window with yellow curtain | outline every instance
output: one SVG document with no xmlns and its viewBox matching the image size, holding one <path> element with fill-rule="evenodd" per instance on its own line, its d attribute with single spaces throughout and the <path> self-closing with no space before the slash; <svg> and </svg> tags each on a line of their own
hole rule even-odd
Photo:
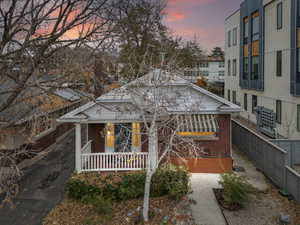
<svg viewBox="0 0 300 225">
<path fill-rule="evenodd" d="M 133 147 L 140 147 L 141 143 L 141 138 L 140 123 L 132 123 L 132 143 Z"/>
<path fill-rule="evenodd" d="M 115 136 L 114 125 L 115 124 L 110 123 L 106 124 L 106 147 L 114 147 L 115 140 Z"/>
</svg>

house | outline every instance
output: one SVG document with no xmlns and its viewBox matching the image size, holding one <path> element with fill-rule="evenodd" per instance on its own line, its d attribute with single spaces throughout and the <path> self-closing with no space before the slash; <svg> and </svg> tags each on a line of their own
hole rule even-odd
<svg viewBox="0 0 300 225">
<path fill-rule="evenodd" d="M 1 127 L 0 132 L 0 150 L 13 150 L 23 148 L 38 152 L 46 148 L 55 143 L 57 139 L 63 136 L 69 130 L 74 127 L 69 124 L 58 124 L 56 121 L 57 118 L 78 107 L 88 100 L 89 95 L 78 90 L 67 88 L 57 88 L 54 90 L 49 91 L 42 88 L 32 87 L 22 91 L 18 98 L 6 109 L 0 112 L 0 123 Z M 14 83 L 11 81 L 6 81 L 0 87 L 4 90 L 9 90 L 14 88 Z M 5 94 L 0 96 L 1 101 L 4 101 L 10 96 Z M 43 82 L 47 79 L 45 75 Z"/>
<path fill-rule="evenodd" d="M 225 83 L 225 95 L 228 100 L 241 105 L 245 111 L 240 113 L 240 117 L 256 125 L 259 131 L 273 138 L 281 137 L 291 139 L 300 139 L 300 88 L 299 69 L 300 25 L 299 21 L 300 7 L 300 1 L 296 0 L 288 0 L 284 1 L 274 0 L 244 0 L 241 4 L 239 9 L 236 11 L 225 20 L 225 33 L 226 37 L 225 54 L 225 66 L 226 70 Z"/>
<path fill-rule="evenodd" d="M 223 87 L 224 85 L 225 68 L 224 63 L 224 58 L 222 57 L 210 56 L 204 56 L 200 63 L 199 64 L 196 68 L 188 69 L 185 70 L 184 75 L 185 75 L 187 79 L 191 80 L 192 82 L 196 82 L 199 77 L 201 76 L 206 78 L 207 80 L 211 85 Z"/>
<path fill-rule="evenodd" d="M 186 154 L 180 158 L 175 155 L 169 155 L 169 160 L 176 164 L 184 164 L 193 172 L 213 172 L 218 173 L 232 170 L 231 145 L 231 114 L 241 111 L 240 107 L 195 85 L 176 74 L 161 70 L 155 70 L 119 88 L 114 89 L 96 99 L 68 113 L 56 120 L 61 123 L 73 123 L 76 127 L 76 168 L 77 172 L 88 171 L 116 171 L 145 169 L 147 161 L 149 149 L 156 145 L 162 148 L 159 141 L 166 141 L 167 134 L 158 129 L 151 133 L 144 132 L 148 124 L 154 121 L 159 126 L 169 119 L 176 118 L 175 122 L 179 124 L 176 135 L 184 139 L 193 141 L 201 150 L 193 157 Z M 182 145 L 176 145 L 171 148 L 176 148 L 180 153 Z M 82 134 L 82 126 L 89 128 Z M 86 142 L 81 140 L 85 136 Z"/>
</svg>

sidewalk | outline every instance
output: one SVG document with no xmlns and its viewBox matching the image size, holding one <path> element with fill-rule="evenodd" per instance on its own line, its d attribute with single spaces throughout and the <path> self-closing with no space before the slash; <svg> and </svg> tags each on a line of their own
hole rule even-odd
<svg viewBox="0 0 300 225">
<path fill-rule="evenodd" d="M 194 220 L 197 225 L 226 225 L 226 223 L 213 192 L 213 188 L 218 188 L 220 187 L 218 183 L 219 178 L 219 174 L 202 174 L 198 173 L 198 174 L 194 173 L 191 177 L 191 184 L 193 192 L 189 197 L 197 202 L 191 205 L 192 213 Z"/>
</svg>

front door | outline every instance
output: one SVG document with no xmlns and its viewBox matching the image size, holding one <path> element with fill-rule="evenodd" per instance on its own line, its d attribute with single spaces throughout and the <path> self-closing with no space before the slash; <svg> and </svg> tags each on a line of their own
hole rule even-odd
<svg viewBox="0 0 300 225">
<path fill-rule="evenodd" d="M 131 152 L 132 136 L 132 127 L 130 123 L 124 123 L 122 124 L 116 124 L 115 127 L 115 138 L 116 136 L 115 143 L 115 147 L 114 151 L 117 152 Z"/>
</svg>

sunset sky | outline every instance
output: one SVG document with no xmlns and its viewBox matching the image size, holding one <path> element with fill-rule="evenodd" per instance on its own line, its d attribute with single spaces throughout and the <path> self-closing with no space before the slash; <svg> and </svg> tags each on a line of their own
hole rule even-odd
<svg viewBox="0 0 300 225">
<path fill-rule="evenodd" d="M 242 0 L 168 0 L 167 17 L 165 18 L 165 22 L 171 29 L 175 34 L 182 36 L 187 39 L 194 39 L 195 35 L 202 48 L 209 51 L 216 46 L 221 46 L 223 49 L 224 43 L 224 22 L 225 18 L 238 9 Z"/>
</svg>

